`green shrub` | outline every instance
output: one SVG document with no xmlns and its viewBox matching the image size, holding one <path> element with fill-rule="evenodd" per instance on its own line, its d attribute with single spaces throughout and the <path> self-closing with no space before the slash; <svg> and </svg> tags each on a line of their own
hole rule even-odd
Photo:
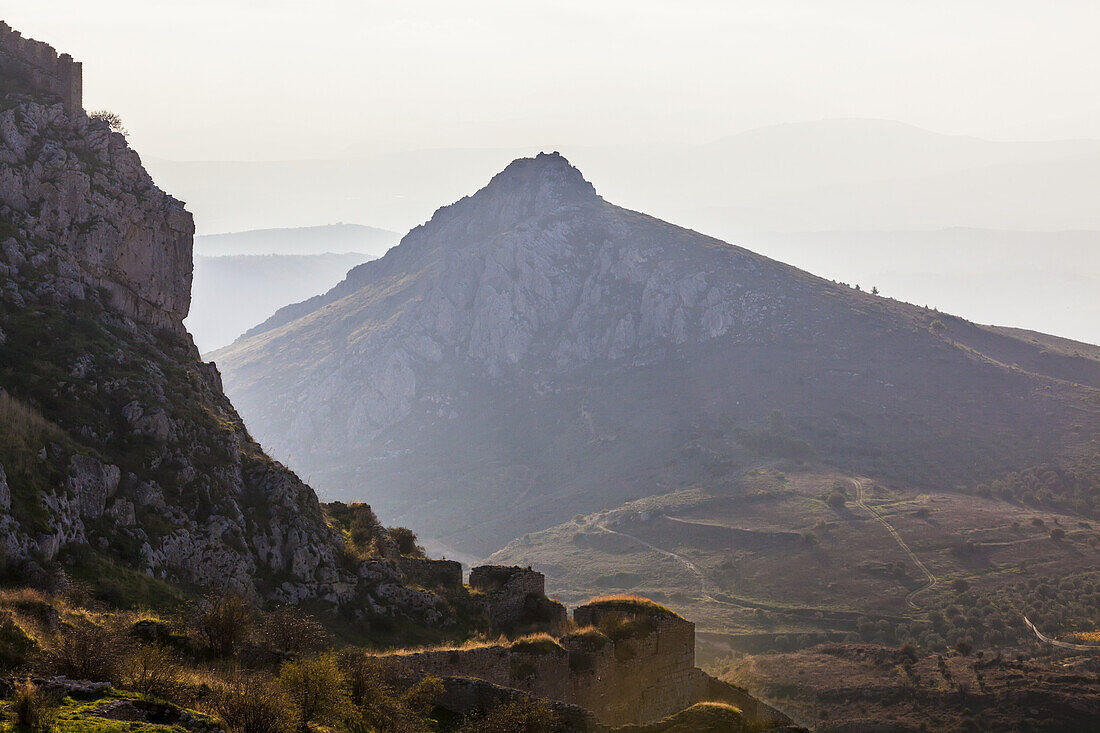
<svg viewBox="0 0 1100 733">
<path fill-rule="evenodd" d="M 270 676 L 259 673 L 250 673 L 234 670 L 228 674 L 227 678 L 209 694 L 206 705 L 219 719 L 229 733 L 290 733 L 299 727 L 296 708 L 280 686 Z"/>
<path fill-rule="evenodd" d="M 415 534 L 411 529 L 404 527 L 394 527 L 387 530 L 392 540 L 397 543 L 400 554 L 403 556 L 422 558 L 426 557 L 424 549 L 417 544 L 417 538 Z"/>
<path fill-rule="evenodd" d="M 0 671 L 9 671 L 23 667 L 38 649 L 38 644 L 15 620 L 10 612 L 0 612 Z"/>
<path fill-rule="evenodd" d="M 378 661 L 359 652 L 346 652 L 339 657 L 340 665 L 347 682 L 347 688 L 354 711 L 346 723 L 348 730 L 358 733 L 419 733 L 431 729 L 428 717 L 434 702 L 443 691 L 442 682 L 435 677 L 425 677 L 408 689 L 400 690 L 386 678 L 385 671 Z"/>
<path fill-rule="evenodd" d="M 117 678 L 120 662 L 128 652 L 129 640 L 114 624 L 98 624 L 86 618 L 82 618 L 63 626 L 41 654 L 39 665 L 47 674 L 62 675 L 75 679 L 112 682 Z"/>
<path fill-rule="evenodd" d="M 220 656 L 230 656 L 251 634 L 253 611 L 249 604 L 239 595 L 232 593 L 210 596 L 201 603 L 194 619 L 194 627 L 198 636 L 213 653 Z"/>
<path fill-rule="evenodd" d="M 304 727 L 312 723 L 336 723 L 346 718 L 350 710 L 351 702 L 346 689 L 346 680 L 334 654 L 329 653 L 315 657 L 284 663 L 279 672 L 278 683 L 295 708 L 298 719 Z"/>
<path fill-rule="evenodd" d="M 154 645 L 143 644 L 139 646 L 124 658 L 121 664 L 120 677 L 122 686 L 144 696 L 172 700 L 180 700 L 184 678 L 184 670 L 178 657 L 170 651 Z"/>
</svg>

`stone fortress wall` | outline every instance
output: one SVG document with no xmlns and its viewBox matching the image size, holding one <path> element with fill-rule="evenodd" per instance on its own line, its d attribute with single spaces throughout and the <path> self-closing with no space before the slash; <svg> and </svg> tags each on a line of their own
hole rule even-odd
<svg viewBox="0 0 1100 733">
<path fill-rule="evenodd" d="M 601 725 L 616 726 L 655 721 L 703 701 L 727 702 L 741 708 L 748 720 L 787 722 L 782 715 L 752 698 L 745 691 L 712 678 L 695 666 L 695 625 L 662 607 L 645 602 L 595 602 L 574 609 L 573 624 L 584 631 L 560 635 L 556 642 L 546 637 L 460 649 L 441 649 L 383 655 L 378 658 L 393 673 L 411 680 L 429 675 L 446 679 L 471 678 L 591 711 Z M 544 577 L 531 569 L 490 566 L 471 570 L 470 589 L 490 600 L 490 614 L 495 607 L 505 617 L 530 607 L 533 593 L 543 594 Z M 608 636 L 594 629 L 619 629 Z"/>
<path fill-rule="evenodd" d="M 0 72 L 6 81 L 23 82 L 36 91 L 57 97 L 69 113 L 82 109 L 82 64 L 73 60 L 69 54 L 58 54 L 55 49 L 45 43 L 24 37 L 4 22 L 0 20 Z"/>
</svg>

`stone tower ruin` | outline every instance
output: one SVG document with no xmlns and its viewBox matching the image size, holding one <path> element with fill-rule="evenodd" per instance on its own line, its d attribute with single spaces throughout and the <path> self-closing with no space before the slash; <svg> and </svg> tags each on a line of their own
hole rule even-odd
<svg viewBox="0 0 1100 733">
<path fill-rule="evenodd" d="M 68 54 L 59 54 L 48 44 L 24 37 L 4 22 L 0 20 L 0 93 L 20 92 L 49 95 L 57 98 L 69 113 L 82 112 L 82 64 L 76 61 Z"/>
</svg>

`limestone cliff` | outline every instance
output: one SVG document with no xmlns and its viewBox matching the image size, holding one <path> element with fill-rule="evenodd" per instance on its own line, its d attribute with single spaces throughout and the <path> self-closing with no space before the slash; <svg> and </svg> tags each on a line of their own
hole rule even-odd
<svg viewBox="0 0 1100 733">
<path fill-rule="evenodd" d="M 0 564 L 22 582 L 62 583 L 65 572 L 94 577 L 99 568 L 119 568 L 191 588 L 227 588 L 291 603 L 312 599 L 351 606 L 366 614 L 400 615 L 431 623 L 443 622 L 442 602 L 432 594 L 405 588 L 399 569 L 382 561 L 362 563 L 345 555 L 342 537 L 327 524 L 315 495 L 296 475 L 264 455 L 223 393 L 216 368 L 203 362 L 182 324 L 190 302 L 193 220 L 182 204 L 157 188 L 123 135 L 68 105 L 48 88 L 10 76 L 12 54 L 30 47 L 34 61 L 49 57 L 40 44 L 5 33 L 0 33 L 3 78 L 0 117 L 0 422 Z"/>
</svg>

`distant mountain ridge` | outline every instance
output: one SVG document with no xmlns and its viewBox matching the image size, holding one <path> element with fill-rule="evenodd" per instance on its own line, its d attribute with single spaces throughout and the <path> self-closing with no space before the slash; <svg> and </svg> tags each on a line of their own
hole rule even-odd
<svg viewBox="0 0 1100 733">
<path fill-rule="evenodd" d="M 349 269 L 372 258 L 366 254 L 352 252 L 343 254 L 291 255 L 268 254 L 254 255 L 196 256 L 193 281 L 192 307 L 185 324 L 202 352 L 226 346 L 250 328 L 262 322 L 286 304 L 297 302 L 326 291 L 341 280 Z"/>
<path fill-rule="evenodd" d="M 306 255 L 360 253 L 379 256 L 400 240 L 399 233 L 362 225 L 338 223 L 329 225 L 275 229 L 263 229 L 196 236 L 195 247 L 198 256 L 268 255 Z"/>
<path fill-rule="evenodd" d="M 478 192 L 440 210 L 382 258 L 355 268 L 331 292 L 285 310 L 215 355 L 230 394 L 263 444 L 307 475 L 329 496 L 370 495 L 377 508 L 463 551 L 487 553 L 517 535 L 663 487 L 718 480 L 746 458 L 748 441 L 738 431 L 760 429 L 770 414 L 780 410 L 792 435 L 822 459 L 874 473 L 936 482 L 965 480 L 1072 453 L 1100 428 L 1100 362 L 1088 347 L 1037 343 L 839 285 L 701 234 L 610 204 L 558 153 L 514 161 Z"/>
</svg>

